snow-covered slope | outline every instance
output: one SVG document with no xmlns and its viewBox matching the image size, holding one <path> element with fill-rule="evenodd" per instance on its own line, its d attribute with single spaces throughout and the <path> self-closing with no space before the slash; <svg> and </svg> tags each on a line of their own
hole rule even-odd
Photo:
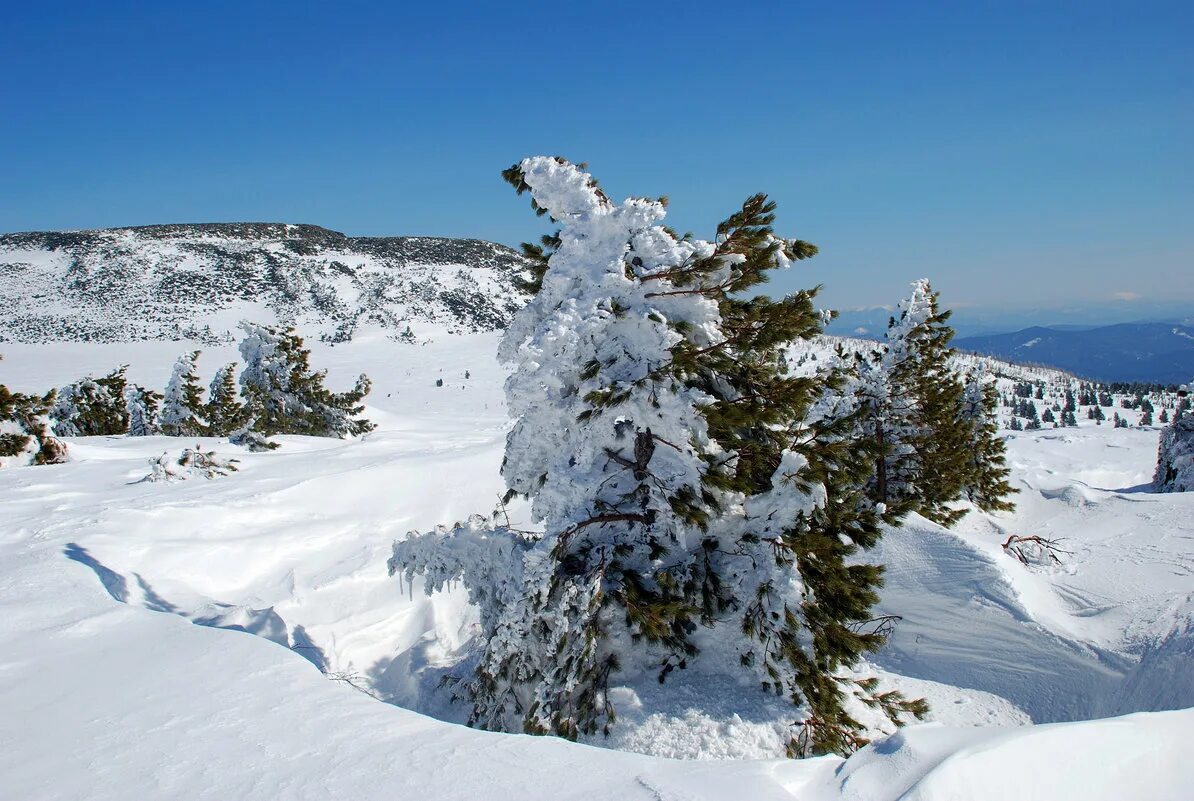
<svg viewBox="0 0 1194 801">
<path fill-rule="evenodd" d="M 1059 798 L 1086 787 L 1083 798 L 1187 798 L 1194 769 L 1182 750 L 1194 734 L 1194 712 L 1169 712 L 1087 723 L 1024 727 L 1028 713 L 1039 723 L 1190 706 L 1194 557 L 1194 494 L 1155 495 L 1141 491 L 1155 459 L 1157 429 L 1096 426 L 1017 433 L 1008 441 L 1021 508 L 1013 515 L 973 515 L 953 532 L 920 520 L 889 534 L 878 556 L 890 565 L 881 609 L 904 616 L 887 648 L 876 657 L 886 681 L 931 699 L 936 720 L 865 749 L 850 759 L 679 762 L 538 738 L 483 734 L 450 723 L 462 715 L 433 686 L 473 629 L 463 592 L 427 596 L 385 575 L 391 539 L 495 506 L 506 419 L 493 333 L 452 336 L 440 329 L 418 345 L 396 343 L 379 331 L 336 345 L 313 343 L 312 364 L 330 367 L 329 384 L 344 387 L 362 370 L 375 379 L 368 410 L 379 431 L 355 441 L 284 438 L 281 451 L 251 455 L 216 439 L 201 444 L 239 460 L 239 471 L 225 478 L 164 484 L 134 483 L 150 471 L 149 459 L 194 443 L 162 438 L 71 439 L 72 463 L 0 471 L 0 710 L 0 795 L 16 798 L 457 798 L 461 797 L 628 798 Z M 669 702 L 634 687 L 621 695 L 621 726 L 607 745 L 659 755 L 708 758 L 774 756 L 781 745 L 782 709 L 733 709 L 733 686 L 688 683 Z M 40 390 L 125 361 L 132 380 L 160 386 L 184 342 L 5 344 L 0 380 L 15 390 Z M 998 547 L 1008 533 L 1060 536 L 1070 553 L 1059 567 L 1025 566 Z M 204 379 L 233 356 L 233 345 L 205 349 L 199 365 Z"/>
<path fill-rule="evenodd" d="M 1159 430 L 1086 425 L 1079 428 L 1010 433 L 1008 444 L 1017 509 L 1013 514 L 970 515 L 951 532 L 921 520 L 889 533 L 876 553 L 889 567 L 882 608 L 906 617 L 878 659 L 890 670 L 982 689 L 1012 700 L 1039 722 L 1082 719 L 1142 710 L 1194 706 L 1194 549 L 1194 495 L 1158 495 L 1147 492 Z M 1024 566 L 1000 547 L 1011 534 L 1059 540 L 1061 564 Z"/>
<path fill-rule="evenodd" d="M 238 320 L 298 322 L 307 334 L 338 342 L 353 338 L 361 325 L 383 326 L 395 337 L 417 338 L 429 323 L 446 324 L 457 332 L 500 329 L 524 300 L 514 288 L 513 279 L 526 265 L 520 255 L 506 247 L 483 241 L 424 237 L 355 238 L 315 226 L 267 223 L 166 225 L 87 231 L 8 234 L 0 236 L 0 301 L 8 311 L 0 321 L 0 341 L 29 342 L 71 341 L 196 340 L 208 344 L 227 340 Z"/>
</svg>

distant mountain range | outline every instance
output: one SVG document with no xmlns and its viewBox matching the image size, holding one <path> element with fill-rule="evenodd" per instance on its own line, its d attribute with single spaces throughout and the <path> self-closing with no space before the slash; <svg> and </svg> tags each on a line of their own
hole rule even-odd
<svg viewBox="0 0 1194 801">
<path fill-rule="evenodd" d="M 275 223 L 222 223 L 165 225 L 83 231 L 23 233 L 0 235 L 0 341 L 30 342 L 75 341 L 193 340 L 209 343 L 232 340 L 238 320 L 294 323 L 330 342 L 349 340 L 364 326 L 380 327 L 396 337 L 412 339 L 425 327 L 461 332 L 502 328 L 526 299 L 515 287 L 515 278 L 528 267 L 524 257 L 508 247 L 480 240 L 421 237 L 352 237 L 316 226 Z"/>
<path fill-rule="evenodd" d="M 1194 327 L 1170 323 L 1126 323 L 1099 327 L 1033 327 L 1012 333 L 965 337 L 954 340 L 953 345 L 960 350 L 992 356 L 1016 362 L 1051 366 L 1097 381 L 1135 381 L 1182 384 L 1194 380 Z"/>
</svg>

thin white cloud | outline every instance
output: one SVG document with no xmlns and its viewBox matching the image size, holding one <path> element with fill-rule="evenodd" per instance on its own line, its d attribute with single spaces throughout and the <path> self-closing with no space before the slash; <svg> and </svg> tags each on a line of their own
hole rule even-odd
<svg viewBox="0 0 1194 801">
<path fill-rule="evenodd" d="M 1133 301 L 1141 299 L 1141 294 L 1131 291 L 1123 290 L 1125 291 L 1118 291 L 1113 293 L 1112 296 L 1115 300 L 1122 301 Z"/>
</svg>

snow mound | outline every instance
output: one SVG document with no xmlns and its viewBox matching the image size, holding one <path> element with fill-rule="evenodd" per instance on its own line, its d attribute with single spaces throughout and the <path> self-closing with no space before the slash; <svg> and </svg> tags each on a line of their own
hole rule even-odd
<svg viewBox="0 0 1194 801">
<path fill-rule="evenodd" d="M 1060 799 L 1158 801 L 1186 801 L 1194 787 L 1194 765 L 1189 758 L 1188 741 L 1194 726 L 1194 709 L 1174 712 L 1148 713 L 1095 721 L 1016 728 L 960 729 L 929 725 L 912 727 L 859 751 L 836 770 L 832 780 L 817 788 L 806 786 L 806 798 L 851 801 L 961 801 L 965 799 L 1015 799 L 1019 801 L 1056 801 Z"/>
</svg>

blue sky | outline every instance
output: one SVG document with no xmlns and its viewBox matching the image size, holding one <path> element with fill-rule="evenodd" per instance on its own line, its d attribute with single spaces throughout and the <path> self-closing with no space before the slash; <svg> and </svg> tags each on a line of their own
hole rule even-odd
<svg viewBox="0 0 1194 801">
<path fill-rule="evenodd" d="M 912 278 L 930 276 L 950 306 L 1058 307 L 1113 302 L 1123 308 L 1194 299 L 1194 3 L 800 3 L 751 6 L 745 3 L 458 4 L 308 3 L 133 3 L 6 3 L 0 34 L 0 231 L 228 220 L 310 222 L 349 233 L 474 236 L 513 244 L 541 233 L 543 223 L 498 178 L 499 171 L 525 154 L 550 153 L 586 161 L 611 195 L 669 195 L 673 225 L 704 236 L 749 193 L 765 190 L 780 202 L 780 233 L 817 242 L 823 256 L 774 282 L 776 292 L 824 282 L 826 302 L 843 307 L 893 303 Z"/>
</svg>

